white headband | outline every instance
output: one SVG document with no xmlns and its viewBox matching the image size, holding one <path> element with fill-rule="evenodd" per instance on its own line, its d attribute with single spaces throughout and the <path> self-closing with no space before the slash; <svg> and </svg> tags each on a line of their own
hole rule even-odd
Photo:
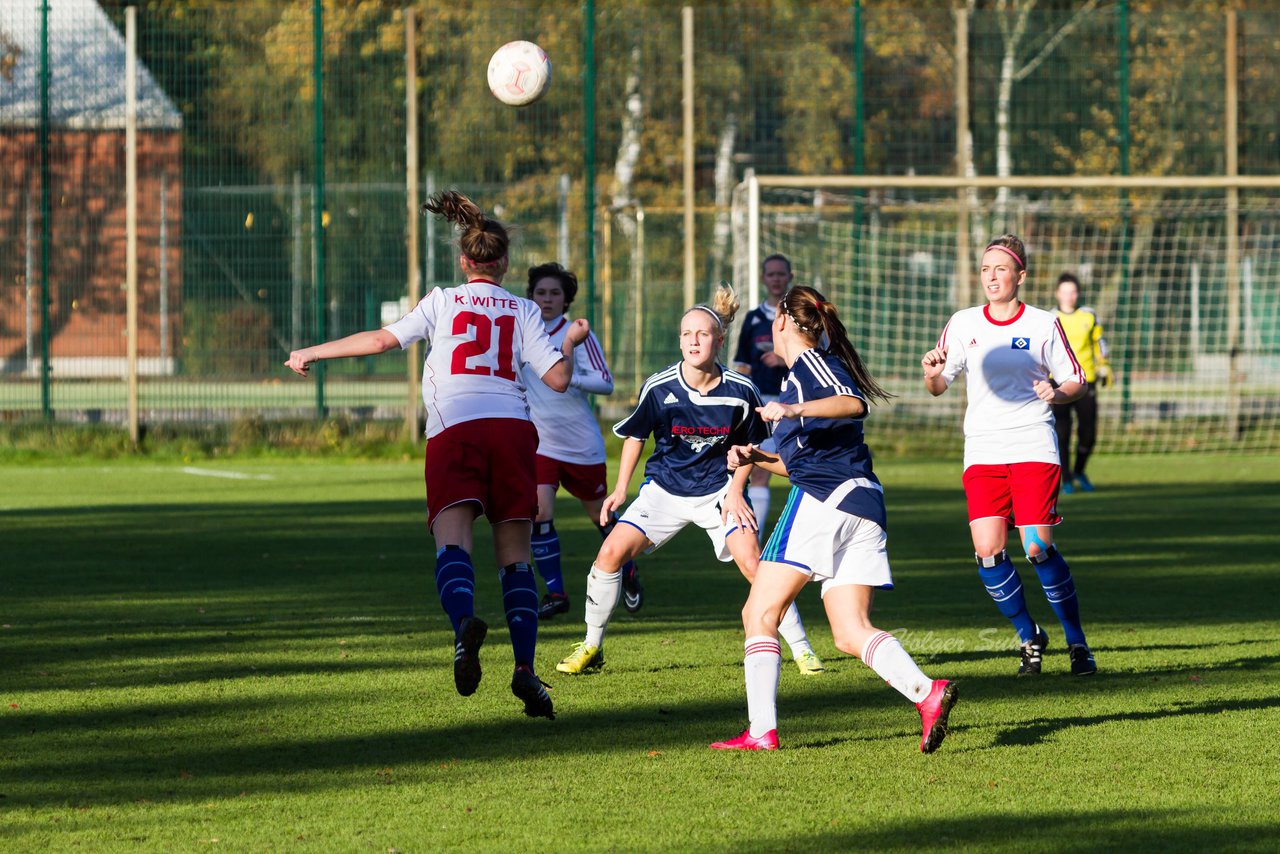
<svg viewBox="0 0 1280 854">
<path fill-rule="evenodd" d="M 706 312 L 712 316 L 716 321 L 719 328 L 722 332 L 724 329 L 724 324 L 719 314 L 709 307 L 704 305 L 699 304 L 694 306 L 688 311 L 697 310 L 701 310 Z"/>
</svg>

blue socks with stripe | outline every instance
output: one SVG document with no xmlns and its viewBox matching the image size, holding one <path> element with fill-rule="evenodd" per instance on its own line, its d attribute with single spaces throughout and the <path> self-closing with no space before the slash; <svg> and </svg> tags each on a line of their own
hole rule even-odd
<svg viewBox="0 0 1280 854">
<path fill-rule="evenodd" d="M 1008 557 L 1007 552 L 1002 550 L 999 554 L 988 557 L 976 556 L 980 576 L 988 593 L 996 604 L 1001 613 L 1008 618 L 1017 631 L 1022 642 L 1027 643 L 1033 639 L 1036 633 L 1036 624 L 1030 616 L 1026 606 L 1022 583 L 1015 567 Z"/>
<path fill-rule="evenodd" d="M 474 570 L 470 555 L 460 547 L 455 545 L 446 545 L 437 550 L 436 583 L 441 605 L 451 621 L 456 637 L 462 620 L 474 614 Z"/>
<path fill-rule="evenodd" d="M 1051 545 L 1048 549 L 1029 559 L 1035 568 L 1039 577 L 1047 599 L 1063 627 L 1065 640 L 1068 646 L 1086 643 L 1079 613 L 1078 599 L 1069 566 L 1056 547 Z"/>
<path fill-rule="evenodd" d="M 557 594 L 564 594 L 564 588 L 561 565 L 561 550 L 560 541 L 553 521 L 549 520 L 545 522 L 534 522 L 531 540 L 532 556 L 538 572 L 544 580 L 548 593 Z"/>
<path fill-rule="evenodd" d="M 525 562 L 509 564 L 500 570 L 504 607 L 516 665 L 528 665 L 532 668 L 536 646 L 538 624 L 538 599 L 533 567 Z"/>
</svg>

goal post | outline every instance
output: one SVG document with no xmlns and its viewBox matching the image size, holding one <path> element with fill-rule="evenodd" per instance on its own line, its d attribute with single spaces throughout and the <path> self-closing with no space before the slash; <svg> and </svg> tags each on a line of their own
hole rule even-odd
<svg viewBox="0 0 1280 854">
<path fill-rule="evenodd" d="M 1280 207 L 1280 176 L 1145 177 L 1075 176 L 960 177 L 950 176 L 767 176 L 748 173 L 733 199 L 735 276 L 752 306 L 760 299 L 760 260 L 776 252 L 791 258 L 797 283 L 815 285 L 836 303 L 855 343 L 872 370 L 899 396 L 875 414 L 881 433 L 906 441 L 927 436 L 931 446 L 958 447 L 962 393 L 931 399 L 920 382 L 919 358 L 935 341 L 951 312 L 982 301 L 973 281 L 982 247 L 1005 231 L 1020 235 L 1029 247 L 1029 277 L 1021 295 L 1028 303 L 1052 310 L 1058 274 L 1072 271 L 1082 282 L 1082 304 L 1095 309 L 1109 345 L 1116 384 L 1100 390 L 1099 449 L 1114 452 L 1163 452 L 1181 450 L 1280 451 Z"/>
</svg>

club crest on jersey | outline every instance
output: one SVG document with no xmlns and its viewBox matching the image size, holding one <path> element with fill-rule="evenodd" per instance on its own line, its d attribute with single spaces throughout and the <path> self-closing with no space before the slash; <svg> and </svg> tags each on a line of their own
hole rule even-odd
<svg viewBox="0 0 1280 854">
<path fill-rule="evenodd" d="M 1011 349 L 1020 350 L 1030 350 L 1030 340 L 1026 337 L 1016 337 L 1012 339 Z"/>
</svg>

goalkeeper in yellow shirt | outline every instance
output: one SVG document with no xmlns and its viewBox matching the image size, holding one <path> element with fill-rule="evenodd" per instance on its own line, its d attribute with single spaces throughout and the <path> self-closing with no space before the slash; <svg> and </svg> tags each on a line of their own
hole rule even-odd
<svg viewBox="0 0 1280 854">
<path fill-rule="evenodd" d="M 1094 446 L 1097 433 L 1097 388 L 1109 386 L 1111 379 L 1108 351 L 1102 328 L 1093 309 L 1079 306 L 1080 288 L 1078 279 L 1072 273 L 1062 273 L 1056 287 L 1057 317 L 1082 369 L 1088 384 L 1086 393 L 1069 404 L 1053 405 L 1062 469 L 1062 493 L 1069 494 L 1076 491 L 1091 492 L 1095 489 L 1084 472 Z M 1070 453 L 1073 413 L 1078 425 L 1078 437 L 1073 467 Z"/>
</svg>

